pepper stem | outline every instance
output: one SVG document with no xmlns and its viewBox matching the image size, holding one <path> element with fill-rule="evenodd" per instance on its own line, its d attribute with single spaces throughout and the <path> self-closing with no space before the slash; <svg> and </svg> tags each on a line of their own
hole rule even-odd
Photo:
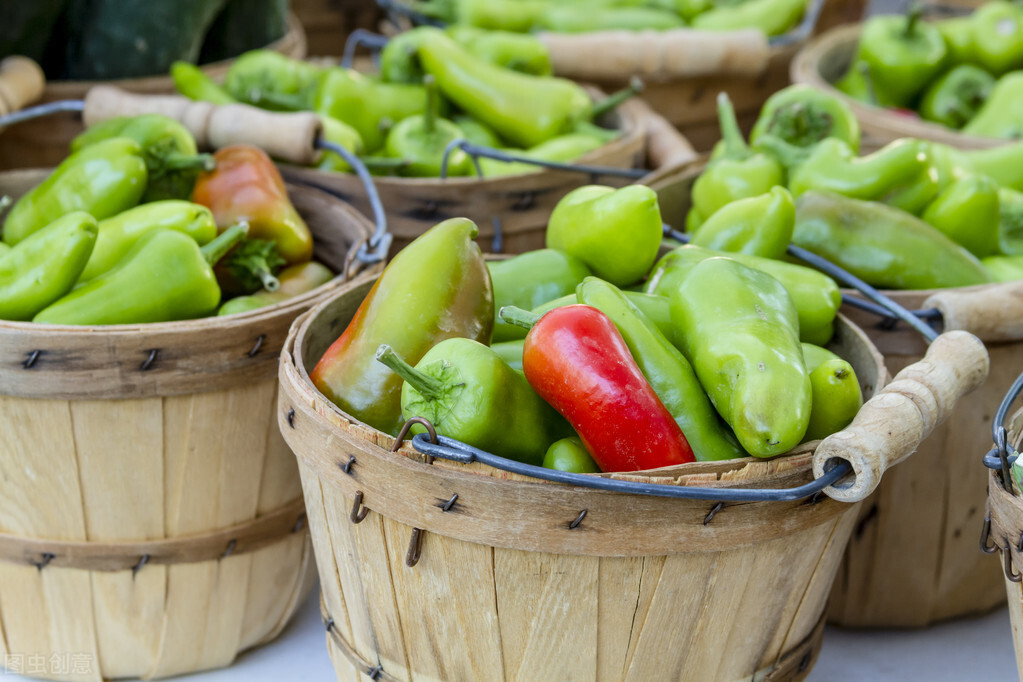
<svg viewBox="0 0 1023 682">
<path fill-rule="evenodd" d="M 213 155 L 204 153 L 195 155 L 188 155 L 173 153 L 165 156 L 160 159 L 160 168 L 164 171 L 171 171 L 184 170 L 198 168 L 206 172 L 210 172 L 214 170 L 216 166 L 216 162 Z"/>
<path fill-rule="evenodd" d="M 220 260 L 246 236 L 250 227 L 247 222 L 242 221 L 230 227 L 200 249 L 207 262 L 212 266 Z"/>
<path fill-rule="evenodd" d="M 921 3 L 917 2 L 912 2 L 909 7 L 906 14 L 906 26 L 903 36 L 906 38 L 910 38 L 915 31 L 917 24 L 922 17 L 923 11 L 923 7 Z"/>
<path fill-rule="evenodd" d="M 396 373 L 407 383 L 426 398 L 432 400 L 439 398 L 443 394 L 444 382 L 417 370 L 403 359 L 387 344 L 381 344 L 376 351 L 375 358 Z"/>
<path fill-rule="evenodd" d="M 593 107 L 592 119 L 595 120 L 641 92 L 645 86 L 642 80 L 635 76 L 631 78 L 628 86 L 610 95 L 599 102 L 595 103 Z"/>
<path fill-rule="evenodd" d="M 436 126 L 436 122 L 438 102 L 436 81 L 432 74 L 424 75 L 423 84 L 426 94 L 426 104 L 423 121 L 423 129 L 428 134 L 434 133 Z"/>
<path fill-rule="evenodd" d="M 719 124 L 725 147 L 724 158 L 741 159 L 749 156 L 749 148 L 740 129 L 733 106 L 726 92 L 718 93 L 717 104 Z"/>
<path fill-rule="evenodd" d="M 540 315 L 531 312 L 515 306 L 502 306 L 499 311 L 499 316 L 504 322 L 522 327 L 530 330 L 534 324 L 540 319 Z"/>
</svg>

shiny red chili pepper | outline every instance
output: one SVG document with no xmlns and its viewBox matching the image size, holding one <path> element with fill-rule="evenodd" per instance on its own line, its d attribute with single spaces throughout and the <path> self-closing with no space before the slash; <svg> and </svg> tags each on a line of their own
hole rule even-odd
<svg viewBox="0 0 1023 682">
<path fill-rule="evenodd" d="M 523 372 L 535 391 L 568 420 L 580 436 L 586 448 L 603 471 L 636 471 L 696 461 L 691 447 L 670 413 L 661 402 L 632 357 L 620 333 L 608 317 L 596 308 L 584 305 L 570 305 L 552 310 L 537 320 L 526 337 L 523 353 Z"/>
</svg>

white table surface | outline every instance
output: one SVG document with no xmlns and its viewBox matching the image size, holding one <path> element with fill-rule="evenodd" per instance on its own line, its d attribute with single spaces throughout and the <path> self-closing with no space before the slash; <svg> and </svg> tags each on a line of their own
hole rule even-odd
<svg viewBox="0 0 1023 682">
<path fill-rule="evenodd" d="M 822 652 L 809 678 L 811 682 L 877 681 L 882 680 L 945 682 L 975 681 L 996 682 L 1017 680 L 1017 675 L 1007 608 L 983 617 L 954 621 L 924 630 L 904 631 L 854 631 L 827 627 Z M 327 652 L 318 606 L 318 594 L 314 591 L 286 630 L 271 644 L 243 653 L 230 668 L 175 678 L 187 682 L 334 682 L 334 673 Z M 22 677 L 0 673 L 0 680 L 29 680 Z"/>
</svg>

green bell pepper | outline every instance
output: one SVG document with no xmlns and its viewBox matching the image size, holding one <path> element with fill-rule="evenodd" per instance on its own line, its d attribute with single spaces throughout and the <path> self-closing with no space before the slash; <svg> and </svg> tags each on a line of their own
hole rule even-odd
<svg viewBox="0 0 1023 682">
<path fill-rule="evenodd" d="M 871 17 L 864 23 L 860 38 L 857 59 L 866 62 L 870 68 L 870 75 L 878 101 L 884 106 L 907 107 L 931 80 L 940 73 L 945 63 L 947 49 L 940 31 L 933 25 L 920 21 L 922 10 L 920 5 L 912 5 L 906 16 L 896 15 L 879 15 Z"/>
<path fill-rule="evenodd" d="M 795 219 L 795 205 L 791 194 L 783 187 L 775 187 L 762 196 L 739 199 L 721 208 L 708 218 L 693 235 L 690 243 L 705 248 L 728 252 L 738 252 L 777 260 L 783 256 L 791 240 Z"/>
<path fill-rule="evenodd" d="M 924 93 L 919 108 L 921 118 L 943 124 L 948 127 L 958 129 L 973 119 L 990 95 L 995 84 L 995 78 L 979 67 L 968 64 L 962 64 L 950 70 L 933 82 Z"/>
</svg>

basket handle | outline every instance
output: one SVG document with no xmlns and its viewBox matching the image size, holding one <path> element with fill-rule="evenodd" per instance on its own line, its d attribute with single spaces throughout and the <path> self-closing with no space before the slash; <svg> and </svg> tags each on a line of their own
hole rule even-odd
<svg viewBox="0 0 1023 682">
<path fill-rule="evenodd" d="M 681 28 L 659 31 L 600 31 L 576 34 L 541 33 L 537 36 L 547 46 L 554 74 L 575 79 L 596 81 L 625 80 L 637 76 L 646 81 L 659 81 L 700 76 L 721 76 L 728 75 L 757 76 L 766 69 L 770 54 L 768 39 L 762 30 L 752 29 L 719 32 Z"/>
<path fill-rule="evenodd" d="M 662 116 L 656 113 L 647 103 L 640 99 L 634 99 L 627 105 L 635 112 L 640 124 L 644 128 L 646 137 L 646 153 L 649 166 L 653 169 L 671 168 L 685 164 L 699 157 L 699 155 L 685 136 Z"/>
<path fill-rule="evenodd" d="M 937 308 L 943 315 L 945 330 L 966 330 L 987 342 L 1017 341 L 1023 338 L 1023 281 L 984 286 L 970 291 L 959 292 L 952 290 L 942 291 L 932 295 L 924 302 L 924 308 Z"/>
<path fill-rule="evenodd" d="M 845 502 L 860 501 L 872 493 L 886 470 L 909 456 L 932 430 L 948 416 L 961 397 L 979 387 L 986 379 L 989 369 L 989 354 L 980 339 L 970 333 L 956 330 L 943 333 L 929 347 L 924 358 L 900 371 L 893 380 L 863 406 L 849 426 L 825 439 L 814 452 L 813 467 L 815 478 L 824 475 L 834 463 L 830 460 L 845 460 L 852 466 L 855 477 L 825 488 L 824 492 L 834 499 Z"/>
<path fill-rule="evenodd" d="M 0 116 L 19 110 L 38 99 L 42 96 L 45 86 L 45 77 L 42 70 L 37 63 L 28 57 L 18 56 L 11 56 L 0 61 Z"/>
<path fill-rule="evenodd" d="M 83 116 L 86 126 L 118 116 L 131 116 L 149 113 L 162 114 L 179 121 L 188 129 L 200 147 L 216 148 L 243 143 L 260 147 L 271 156 L 301 165 L 312 165 L 321 155 L 315 144 L 322 131 L 322 123 L 316 114 L 309 112 L 280 113 L 267 111 L 243 104 L 216 105 L 175 95 L 145 95 L 130 93 L 113 86 L 99 85 L 91 88 L 85 96 Z"/>
</svg>

